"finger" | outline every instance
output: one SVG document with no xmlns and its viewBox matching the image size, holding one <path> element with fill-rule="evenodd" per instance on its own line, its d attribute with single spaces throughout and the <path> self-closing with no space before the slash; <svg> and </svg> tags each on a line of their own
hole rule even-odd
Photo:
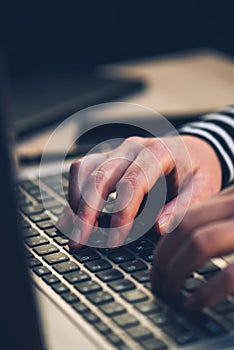
<svg viewBox="0 0 234 350">
<path fill-rule="evenodd" d="M 231 264 L 225 269 L 215 275 L 215 277 L 210 278 L 208 282 L 204 284 L 186 300 L 185 304 L 185 308 L 189 309 L 190 311 L 194 311 L 202 309 L 214 305 L 223 299 L 228 295 L 234 293 L 234 264 Z"/>
<path fill-rule="evenodd" d="M 88 176 L 93 172 L 96 167 L 104 162 L 107 157 L 107 153 L 103 154 L 93 154 L 86 157 L 82 158 L 75 162 L 73 162 L 70 168 L 69 180 L 68 199 L 70 205 L 73 211 L 77 212 L 78 207 L 81 195 L 82 189 Z"/>
<path fill-rule="evenodd" d="M 204 264 L 209 258 L 229 253 L 234 250 L 234 240 L 233 229 L 234 221 L 232 218 L 226 221 L 223 221 L 198 228 L 191 233 L 172 257 L 169 261 L 164 279 L 161 284 L 161 290 L 167 297 L 175 294 L 178 292 L 187 276 L 193 271 Z"/>
<path fill-rule="evenodd" d="M 187 238 L 188 235 L 198 227 L 208 224 L 210 222 L 215 222 L 226 219 L 233 216 L 233 200 L 231 195 L 222 196 L 217 195 L 193 207 L 187 212 L 182 220 L 171 234 L 165 235 L 156 248 L 154 256 L 152 275 L 152 284 L 155 289 L 162 283 L 163 275 L 165 277 L 168 264 L 171 258 Z M 178 219 L 172 215 L 169 219 L 175 225 Z M 196 191 L 196 187 L 194 185 L 194 191 Z M 183 204 L 183 199 L 181 203 Z"/>
<path fill-rule="evenodd" d="M 188 209 L 193 206 L 198 205 L 197 207 L 193 207 L 193 212 L 189 214 L 189 220 L 191 223 L 191 225 L 204 224 L 214 219 L 215 215 L 213 215 L 208 211 L 212 216 L 206 214 L 207 210 L 202 210 L 201 205 L 203 208 L 207 206 L 212 202 L 216 209 L 215 213 L 217 212 L 217 208 L 219 199 L 214 203 L 216 196 L 210 198 L 210 193 L 206 191 L 207 184 L 202 181 L 199 174 L 195 174 L 190 180 L 185 182 L 181 188 L 181 193 L 175 198 L 165 205 L 158 217 L 156 223 L 156 227 L 157 231 L 161 234 L 165 234 L 169 229 L 172 230 L 173 222 L 175 219 L 179 220 L 179 216 L 180 216 Z M 227 201 L 227 204 L 220 214 L 219 218 L 224 217 L 226 210 L 226 206 L 229 206 L 229 204 L 232 199 L 227 197 L 230 193 L 226 192 L 225 200 Z M 200 202 L 205 199 L 209 200 L 202 203 Z M 230 209 L 226 215 L 229 216 Z M 218 198 L 220 199 L 220 194 L 218 194 Z M 199 221 L 197 219 L 199 215 Z M 192 225 L 191 228 L 195 228 Z"/>
<path fill-rule="evenodd" d="M 145 194 L 149 192 L 149 191 L 161 176 L 170 172 L 174 166 L 174 162 L 165 148 L 161 143 L 158 144 L 157 151 L 157 159 L 155 155 L 155 144 L 153 141 L 152 145 L 149 145 L 142 150 L 124 174 L 118 184 L 117 193 L 118 194 L 117 199 L 114 205 L 111 221 L 111 228 L 115 227 L 116 229 L 112 235 L 111 231 L 108 242 L 109 246 L 118 246 L 124 243 L 139 209 Z"/>
<path fill-rule="evenodd" d="M 74 213 L 69 205 L 70 204 L 66 204 L 61 215 L 58 220 L 56 224 L 56 227 L 63 233 L 68 236 L 71 232 L 72 231 L 75 218 L 75 214 Z"/>
<path fill-rule="evenodd" d="M 87 178 L 82 190 L 79 206 L 77 212 L 77 219 L 74 225 L 74 228 L 72 233 L 73 239 L 80 243 L 85 244 L 88 240 L 90 235 L 93 230 L 93 227 L 100 213 L 110 192 L 112 192 L 115 188 L 117 183 L 143 146 L 139 138 L 131 138 L 126 140 L 123 144 L 110 154 L 107 160 L 97 167 Z"/>
</svg>

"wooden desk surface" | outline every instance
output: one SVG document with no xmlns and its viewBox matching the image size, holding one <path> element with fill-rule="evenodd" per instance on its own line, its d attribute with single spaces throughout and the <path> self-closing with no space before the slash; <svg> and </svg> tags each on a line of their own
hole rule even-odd
<svg viewBox="0 0 234 350">
<path fill-rule="evenodd" d="M 234 68 L 233 59 L 214 51 L 204 50 L 184 54 L 157 58 L 152 58 L 130 62 L 112 65 L 106 65 L 100 69 L 104 75 L 116 77 L 134 77 L 142 79 L 147 87 L 142 91 L 120 101 L 133 103 L 147 107 L 166 115 L 173 115 L 209 112 L 234 102 Z M 23 154 L 36 153 L 41 153 L 50 135 L 52 130 L 48 130 L 23 142 L 17 146 L 17 153 Z M 119 104 L 110 109 L 105 120 L 108 121 L 124 118 L 134 111 L 134 117 L 137 117 L 137 109 L 126 109 L 123 104 Z M 74 127 L 62 134 L 61 139 L 72 137 L 75 131 Z M 57 152 L 63 147 L 63 142 L 58 142 Z"/>
</svg>

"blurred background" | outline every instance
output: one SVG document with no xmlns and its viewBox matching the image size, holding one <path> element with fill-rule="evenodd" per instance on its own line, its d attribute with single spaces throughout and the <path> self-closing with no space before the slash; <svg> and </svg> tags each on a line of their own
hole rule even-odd
<svg viewBox="0 0 234 350">
<path fill-rule="evenodd" d="M 187 115 L 195 116 L 200 113 L 209 111 L 233 101 L 234 84 L 233 57 L 234 53 L 233 36 L 233 1 L 184 1 L 132 0 L 118 1 L 78 1 L 40 1 L 36 2 L 8 1 L 2 10 L 2 47 L 7 64 L 12 100 L 12 112 L 16 134 L 20 136 L 24 136 L 62 120 L 75 111 L 99 103 L 120 100 L 143 104 L 156 109 L 169 116 L 180 117 L 184 120 Z M 192 54 L 205 49 L 212 53 L 191 61 Z M 124 70 L 99 70 L 105 66 L 114 67 L 116 63 Z M 144 92 L 151 87 L 149 96 Z M 178 56 L 182 61 L 172 59 Z"/>
<path fill-rule="evenodd" d="M 90 67 L 94 65 L 174 52 L 208 46 L 234 55 L 233 34 L 233 1 L 209 1 L 184 1 L 141 0 L 109 1 L 78 1 L 55 2 L 51 1 L 26 2 L 20 1 L 8 1 L 2 14 L 4 23 L 4 43 L 11 76 L 27 74 L 35 70 L 67 69 L 68 66 L 76 69 L 80 67 Z"/>
<path fill-rule="evenodd" d="M 112 1 L 103 0 L 101 1 L 73 1 L 52 2 L 34 1 L 25 3 L 21 1 L 8 1 L 5 5 L 4 42 L 11 75 L 28 73 L 35 70 L 65 69 L 69 67 L 91 67 L 102 63 L 113 62 L 147 56 L 203 47 L 209 47 L 229 53 L 234 55 L 233 34 L 233 13 L 232 9 L 233 1 L 208 1 L 187 1 L 183 0 L 179 1 L 138 0 Z"/>
</svg>

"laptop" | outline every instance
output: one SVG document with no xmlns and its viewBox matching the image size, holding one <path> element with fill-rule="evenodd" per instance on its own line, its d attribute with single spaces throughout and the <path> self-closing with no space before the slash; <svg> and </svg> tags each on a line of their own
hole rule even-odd
<svg viewBox="0 0 234 350">
<path fill-rule="evenodd" d="M 225 261 L 221 258 L 207 263 L 192 275 L 185 283 L 177 300 L 169 304 L 152 293 L 149 276 L 153 253 L 158 238 L 151 229 L 142 237 L 122 247 L 116 249 L 84 247 L 76 251 L 70 251 L 67 237 L 56 228 L 52 219 L 59 216 L 64 205 L 60 197 L 58 181 L 59 177 L 54 168 L 48 167 L 41 178 L 41 189 L 38 176 L 25 176 L 18 181 L 13 177 L 12 160 L 9 150 L 9 141 L 10 129 L 8 121 L 6 86 L 1 78 L 0 95 L 0 147 L 1 151 L 0 194 L 1 262 L 2 275 L 1 294 L 2 343 L 5 349 L 44 349 L 127 350 L 156 350 L 175 349 L 198 350 L 234 349 L 233 325 L 234 321 L 234 300 L 231 295 L 215 306 L 197 314 L 186 314 L 181 307 L 181 300 L 194 290 L 201 282 L 219 271 Z M 67 192 L 69 177 L 65 168 L 62 177 L 63 190 Z M 47 212 L 43 207 L 40 189 L 47 203 Z"/>
</svg>

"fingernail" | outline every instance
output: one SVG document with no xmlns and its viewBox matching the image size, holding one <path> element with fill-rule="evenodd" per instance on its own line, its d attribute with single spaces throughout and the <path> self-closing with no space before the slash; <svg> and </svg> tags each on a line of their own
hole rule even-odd
<svg viewBox="0 0 234 350">
<path fill-rule="evenodd" d="M 113 248 L 118 247 L 120 238 L 120 234 L 118 230 L 116 229 L 111 229 L 111 231 L 110 231 L 107 244 L 109 248 Z"/>
<path fill-rule="evenodd" d="M 172 215 L 166 214 L 168 215 L 165 215 L 159 218 L 158 222 L 157 220 L 157 225 L 160 232 L 162 234 L 166 233 L 168 228 L 169 228 L 169 224 L 171 223 L 172 219 Z"/>
</svg>

